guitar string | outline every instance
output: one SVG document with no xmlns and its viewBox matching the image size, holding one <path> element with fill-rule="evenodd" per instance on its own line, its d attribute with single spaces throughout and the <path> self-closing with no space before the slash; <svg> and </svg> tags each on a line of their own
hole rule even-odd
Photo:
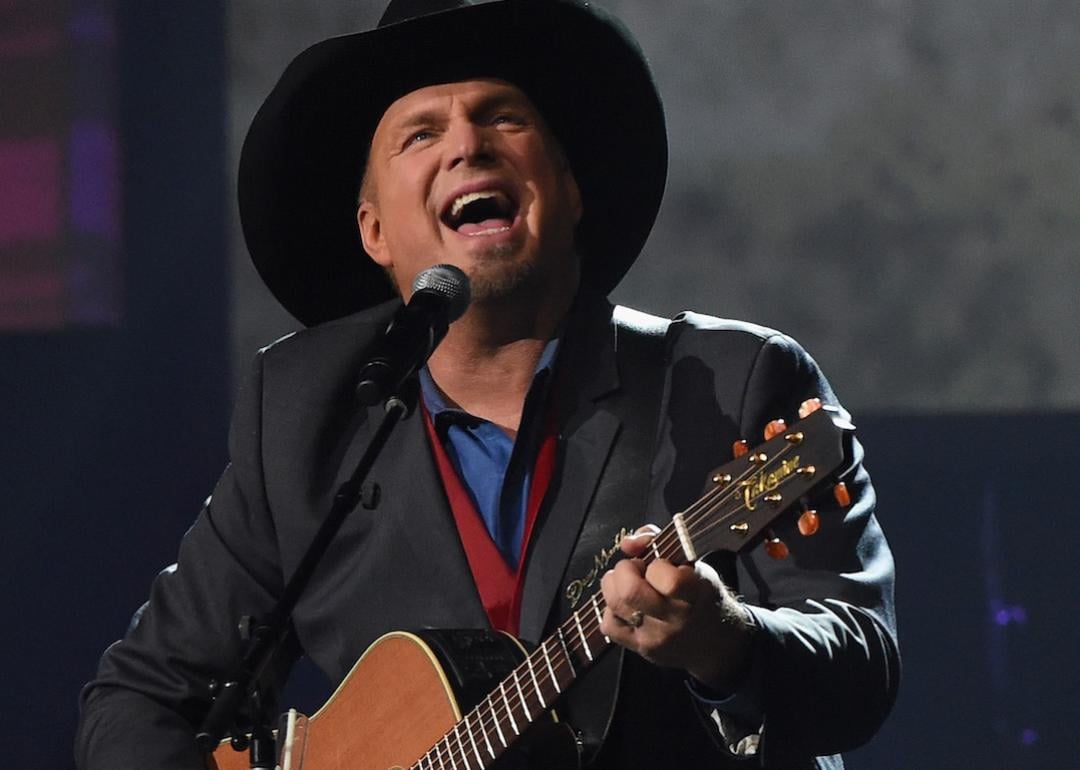
<svg viewBox="0 0 1080 770">
<path fill-rule="evenodd" d="M 736 497 L 742 481 L 758 472 L 765 472 L 795 446 L 788 442 L 771 458 L 760 465 L 751 465 L 739 476 L 706 492 L 701 498 L 682 512 L 689 531 L 699 536 L 724 523 L 746 508 L 745 502 L 701 528 L 697 525 L 716 512 L 718 506 Z M 556 646 L 554 660 L 546 645 L 553 635 L 543 641 L 542 645 L 528 655 L 502 682 L 513 677 L 519 681 L 522 673 L 528 672 L 536 681 L 538 711 L 535 716 L 522 705 L 523 722 L 530 724 L 546 710 L 544 694 L 545 685 L 551 687 L 548 697 L 554 700 L 564 685 L 558 683 L 558 674 L 569 668 L 570 677 L 566 684 L 572 683 L 576 677 L 576 669 L 566 652 L 560 657 Z M 463 724 L 471 734 L 473 729 L 467 726 L 470 716 L 480 728 L 485 741 L 491 747 L 494 761 L 513 741 L 497 747 L 489 741 L 491 726 L 509 728 L 503 717 L 513 720 L 513 708 L 505 697 L 505 711 L 500 715 L 500 706 L 492 690 L 485 699 L 467 714 L 416 762 L 414 767 L 419 768 L 425 760 L 430 764 L 432 752 L 436 752 L 440 745 L 445 745 L 451 762 L 457 765 L 458 755 L 448 740 Z M 562 632 L 567 652 L 573 651 L 581 654 L 600 625 L 595 612 L 588 612 L 583 619 L 575 613 L 557 628 Z M 662 559 L 680 554 L 682 546 L 673 527 L 670 525 L 656 535 L 654 542 L 665 541 L 656 547 Z M 459 737 L 460 757 L 467 767 L 471 767 L 466 750 Z M 579 621 L 585 638 L 577 639 L 573 634 Z M 545 656 L 551 668 L 551 676 L 545 671 L 540 656 Z M 607 606 L 600 595 L 595 602 L 601 613 Z M 656 554 L 646 550 L 646 563 L 651 563 Z M 782 486 L 794 478 L 790 476 L 779 481 Z M 605 639 L 603 651 L 610 642 Z M 537 666 L 540 672 L 536 675 Z"/>
</svg>

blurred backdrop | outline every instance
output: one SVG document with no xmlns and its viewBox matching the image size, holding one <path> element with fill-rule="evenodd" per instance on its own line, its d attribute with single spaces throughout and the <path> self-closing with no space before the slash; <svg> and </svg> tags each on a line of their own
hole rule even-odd
<svg viewBox="0 0 1080 770">
<path fill-rule="evenodd" d="M 666 102 L 672 153 L 667 195 L 652 237 L 614 299 L 665 315 L 686 308 L 763 323 L 794 334 L 818 358 L 859 425 L 881 501 L 879 515 L 896 553 L 904 678 L 897 710 L 877 740 L 849 757 L 850 768 L 1065 767 L 1073 762 L 1080 676 L 1069 663 L 1080 638 L 1067 597 L 1080 574 L 1066 549 L 1080 538 L 1079 505 L 1065 484 L 1080 419 L 1080 5 L 1052 0 L 903 0 L 795 2 L 607 0 L 643 44 Z M 233 379 L 256 349 L 297 326 L 264 290 L 247 261 L 235 214 L 235 166 L 246 125 L 289 59 L 317 39 L 375 25 L 384 2 L 294 0 L 168 3 L 156 0 L 7 0 L 0 5 L 0 465 L 3 498 L 4 666 L 5 733 L 14 766 L 68 768 L 77 692 L 106 644 L 118 637 L 221 471 Z M 323 694 L 316 676 L 297 683 L 294 697 L 313 706 Z"/>
</svg>

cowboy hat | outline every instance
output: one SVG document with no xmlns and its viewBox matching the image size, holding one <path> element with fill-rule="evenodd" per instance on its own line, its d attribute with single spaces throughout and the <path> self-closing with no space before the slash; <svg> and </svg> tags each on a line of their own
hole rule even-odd
<svg viewBox="0 0 1080 770">
<path fill-rule="evenodd" d="M 253 119 L 241 151 L 238 185 L 241 224 L 254 265 L 273 294 L 301 323 L 312 325 L 347 315 L 395 296 L 387 275 L 364 252 L 356 225 L 357 197 L 372 134 L 387 107 L 401 96 L 422 87 L 480 77 L 504 79 L 521 88 L 536 105 L 563 146 L 583 196 L 584 213 L 576 233 L 584 282 L 605 294 L 615 286 L 637 257 L 655 220 L 666 178 L 667 140 L 662 106 L 644 56 L 627 30 L 614 18 L 581 0 L 393 0 L 375 29 L 328 39 L 306 49 L 292 61 Z"/>
</svg>

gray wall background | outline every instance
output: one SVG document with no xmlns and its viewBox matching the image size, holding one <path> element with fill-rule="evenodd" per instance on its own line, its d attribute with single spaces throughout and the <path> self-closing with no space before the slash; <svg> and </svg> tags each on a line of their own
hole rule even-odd
<svg viewBox="0 0 1080 770">
<path fill-rule="evenodd" d="M 1080 4 L 1055 0 L 898 0 L 797 2 L 610 0 L 602 4 L 620 14 L 650 57 L 668 112 L 672 157 L 666 201 L 646 250 L 613 298 L 664 315 L 686 308 L 763 323 L 793 333 L 818 358 L 853 411 L 949 411 L 1077 408 L 1080 404 L 1080 214 Z M 229 7 L 231 104 L 229 147 L 232 174 L 247 123 L 289 59 L 316 39 L 375 25 L 385 3 L 348 0 L 232 0 Z M 250 268 L 233 213 L 234 360 L 239 367 L 258 347 L 297 325 L 274 302 Z"/>
</svg>

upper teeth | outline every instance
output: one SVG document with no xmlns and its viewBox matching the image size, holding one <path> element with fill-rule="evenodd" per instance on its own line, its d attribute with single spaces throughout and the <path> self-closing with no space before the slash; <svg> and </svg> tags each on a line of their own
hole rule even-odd
<svg viewBox="0 0 1080 770">
<path fill-rule="evenodd" d="M 457 218 L 465 206 L 475 201 L 496 197 L 500 194 L 496 191 L 488 190 L 468 193 L 460 196 L 454 200 L 450 212 L 450 218 Z"/>
</svg>

